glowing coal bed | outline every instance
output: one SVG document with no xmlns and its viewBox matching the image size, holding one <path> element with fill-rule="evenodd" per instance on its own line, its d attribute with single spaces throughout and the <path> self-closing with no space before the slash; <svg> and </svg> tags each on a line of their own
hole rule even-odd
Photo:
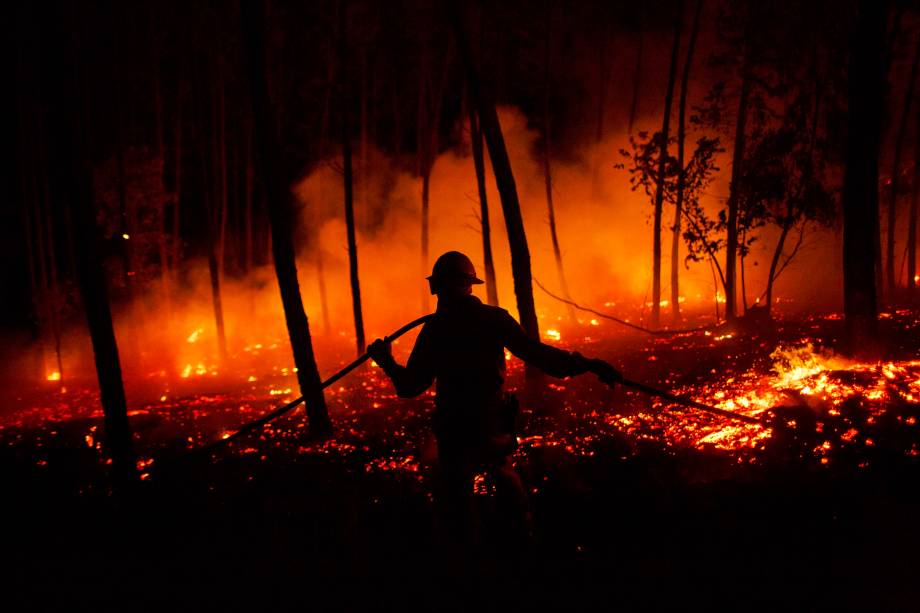
<svg viewBox="0 0 920 613">
<path fill-rule="evenodd" d="M 546 378 L 538 394 L 523 397 L 525 408 L 517 462 L 525 463 L 529 454 L 545 448 L 577 458 L 613 453 L 623 460 L 641 453 L 702 454 L 736 470 L 755 470 L 763 464 L 796 462 L 819 469 L 863 469 L 880 459 L 920 457 L 920 358 L 909 344 L 918 327 L 916 312 L 900 311 L 882 316 L 884 327 L 898 330 L 903 347 L 896 352 L 901 359 L 878 362 L 857 362 L 834 355 L 827 347 L 843 325 L 838 314 L 779 324 L 769 335 L 715 330 L 652 338 L 637 336 L 598 338 L 599 325 L 544 330 L 548 342 L 612 360 L 630 377 L 732 412 L 763 419 L 763 424 L 746 424 L 621 389 L 612 392 L 591 376 L 564 381 Z M 224 368 L 237 374 L 231 377 L 206 364 L 190 364 L 174 376 L 156 371 L 139 387 L 153 401 L 129 404 L 141 479 L 157 478 L 158 463 L 181 462 L 183 454 L 221 438 L 298 394 L 294 371 L 282 365 L 289 356 L 285 342 L 248 346 Z M 434 398 L 430 392 L 416 400 L 398 400 L 382 371 L 370 364 L 325 391 L 336 432 L 334 439 L 311 443 L 301 409 L 210 455 L 214 463 L 231 454 L 265 464 L 309 453 L 365 471 L 391 473 L 398 478 L 422 479 L 423 465 L 435 457 L 427 425 Z M 63 392 L 53 380 L 41 390 L 21 393 L 19 402 L 28 404 L 7 413 L 0 425 L 0 443 L 18 459 L 42 468 L 55 461 L 71 461 L 77 449 L 84 461 L 107 464 L 102 442 L 102 413 L 93 387 L 70 383 Z M 509 380 L 513 387 L 522 381 L 521 363 L 509 358 Z M 100 486 L 100 475 L 87 475 L 81 490 Z M 259 373 L 254 365 L 279 364 Z M 341 364 L 349 361 L 347 351 L 341 350 Z M 191 343 L 202 333 L 196 329 L 189 337 Z M 397 353 L 409 351 L 406 343 Z"/>
</svg>

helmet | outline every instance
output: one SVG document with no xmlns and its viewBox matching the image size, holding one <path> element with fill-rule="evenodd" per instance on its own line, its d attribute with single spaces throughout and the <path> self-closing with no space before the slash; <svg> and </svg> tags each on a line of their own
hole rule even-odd
<svg viewBox="0 0 920 613">
<path fill-rule="evenodd" d="M 446 284 L 464 286 L 485 283 L 477 277 L 474 265 L 467 256 L 457 251 L 449 251 L 440 256 L 433 266 L 432 273 L 427 279 L 431 282 L 432 288 L 442 287 Z"/>
</svg>

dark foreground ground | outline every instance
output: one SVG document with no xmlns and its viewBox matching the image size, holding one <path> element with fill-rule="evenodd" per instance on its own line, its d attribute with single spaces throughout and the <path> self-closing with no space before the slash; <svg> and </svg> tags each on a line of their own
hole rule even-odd
<svg viewBox="0 0 920 613">
<path fill-rule="evenodd" d="M 676 445 L 645 432 L 627 434 L 602 427 L 586 407 L 620 406 L 627 415 L 641 401 L 620 393 L 606 397 L 586 383 L 547 389 L 549 417 L 532 414 L 516 462 L 530 492 L 538 530 L 531 550 L 505 548 L 488 482 L 477 497 L 485 541 L 466 562 L 447 556 L 435 536 L 429 478 L 419 433 L 425 432 L 427 399 L 367 411 L 355 397 L 332 410 L 340 431 L 334 443 L 305 442 L 294 418 L 248 443 L 203 458 L 184 460 L 175 445 L 192 419 L 151 410 L 133 417 L 138 439 L 173 441 L 146 453 L 157 458 L 145 480 L 128 496 L 111 496 L 97 449 L 84 438 L 99 419 L 92 416 L 2 430 L 0 458 L 3 498 L 4 610 L 403 610 L 658 610 L 663 609 L 920 611 L 920 457 L 905 452 L 917 442 L 917 403 L 900 400 L 891 409 L 898 426 L 863 417 L 859 425 L 874 437 L 869 446 L 839 448 L 824 465 L 812 454 L 809 434 L 786 431 L 764 447 L 746 453 Z M 646 339 L 614 348 L 622 364 L 648 380 L 665 380 L 667 368 L 704 377 L 714 368 L 752 369 L 774 338 L 744 334 L 732 347 L 691 345 L 687 339 L 657 344 L 658 359 L 648 360 Z M 820 339 L 834 334 L 839 322 L 793 324 L 770 334 Z M 917 359 L 916 326 L 900 326 L 891 350 L 893 359 Z M 858 398 L 843 410 L 855 420 L 863 401 Z M 365 397 L 390 397 L 364 388 Z"/>
</svg>

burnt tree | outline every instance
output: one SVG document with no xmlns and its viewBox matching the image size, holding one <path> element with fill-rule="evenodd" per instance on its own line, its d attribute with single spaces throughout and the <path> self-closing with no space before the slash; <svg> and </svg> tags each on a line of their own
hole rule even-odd
<svg viewBox="0 0 920 613">
<path fill-rule="evenodd" d="M 917 282 L 916 255 L 917 245 L 918 206 L 920 206 L 920 122 L 915 128 L 915 148 L 914 159 L 913 190 L 909 214 L 908 240 L 907 251 L 908 291 L 911 298 L 915 297 Z"/>
<path fill-rule="evenodd" d="M 255 148 L 255 174 L 261 181 L 267 197 L 272 243 L 272 252 L 300 388 L 304 398 L 311 435 L 327 435 L 332 428 L 323 394 L 321 382 L 314 354 L 308 319 L 304 310 L 299 287 L 292 234 L 295 218 L 285 176 L 280 171 L 283 161 L 276 131 L 276 119 L 269 95 L 269 89 L 266 73 L 266 12 L 263 0 L 244 0 L 242 4 L 242 31 L 252 98 L 253 132 Z"/>
<path fill-rule="evenodd" d="M 550 91 L 551 81 L 552 37 L 552 4 L 548 3 L 546 11 L 546 26 L 544 56 L 543 121 L 543 160 L 544 180 L 550 233 L 557 273 L 563 297 L 571 302 L 571 297 L 565 275 L 561 251 L 558 236 L 553 194 L 553 185 L 551 163 Z M 569 305 L 569 317 L 574 323 L 576 319 L 574 308 Z"/>
<path fill-rule="evenodd" d="M 895 272 L 895 239 L 897 223 L 897 206 L 901 161 L 905 138 L 907 134 L 911 108 L 920 57 L 920 42 L 916 47 L 908 79 L 900 120 L 897 131 L 891 175 L 888 210 L 887 245 L 885 268 L 887 295 L 889 300 L 893 299 L 897 284 L 897 276 Z"/>
<path fill-rule="evenodd" d="M 676 324 L 680 317 L 679 292 L 679 270 L 681 227 L 686 182 L 685 159 L 686 119 L 686 111 L 689 80 L 699 30 L 700 16 L 703 5 L 703 0 L 697 0 L 681 79 L 681 90 L 678 107 L 677 152 L 677 166 L 678 170 L 675 205 L 674 220 L 672 230 L 671 261 L 671 296 L 672 318 Z"/>
<path fill-rule="evenodd" d="M 351 135 L 351 100 L 346 72 L 346 0 L 341 0 L 339 4 L 339 30 L 338 48 L 342 143 L 344 194 L 344 203 L 349 261 L 349 272 L 351 288 L 356 339 L 356 351 L 359 356 L 364 353 L 366 346 L 359 276 L 354 207 L 354 185 Z"/>
<path fill-rule="evenodd" d="M 643 59 L 644 51 L 644 12 L 640 4 L 639 10 L 639 21 L 637 29 L 637 37 L 636 60 L 633 79 L 632 95 L 628 119 L 627 134 L 632 137 L 637 110 L 639 95 L 641 88 Z"/>
<path fill-rule="evenodd" d="M 488 304 L 495 306 L 499 305 L 494 264 L 491 243 L 491 230 L 487 194 L 482 132 L 479 126 L 479 121 L 474 108 L 470 104 L 469 113 L 472 153 L 474 163 L 480 207 L 480 216 L 483 251 L 484 270 L 487 299 Z"/>
<path fill-rule="evenodd" d="M 875 238 L 878 233 L 878 157 L 884 83 L 882 65 L 882 53 L 885 29 L 886 13 L 884 4 L 873 0 L 862 0 L 859 4 L 857 23 L 852 34 L 848 75 L 848 132 L 843 193 L 843 225 L 844 308 L 847 339 L 851 351 L 866 349 L 877 337 L 876 250 Z"/>
<path fill-rule="evenodd" d="M 45 48 L 48 78 L 50 85 L 47 102 L 50 114 L 48 151 L 53 199 L 62 210 L 68 210 L 76 229 L 73 234 L 78 284 L 87 319 L 104 416 L 105 444 L 112 460 L 113 478 L 116 488 L 124 488 L 136 480 L 136 464 L 120 361 L 108 295 L 108 286 L 100 255 L 100 231 L 97 227 L 87 138 L 90 131 L 80 111 L 84 107 L 86 92 L 79 87 L 82 80 L 79 70 L 79 23 L 66 7 L 52 13 L 52 43 Z"/>
<path fill-rule="evenodd" d="M 477 68 L 457 0 L 450 0 L 447 5 L 454 34 L 467 77 L 467 81 L 471 97 L 475 104 L 483 135 L 487 144 L 504 214 L 511 256 L 512 275 L 520 322 L 528 336 L 539 340 L 539 328 L 534 304 L 530 255 L 514 177 L 494 103 L 490 94 L 480 82 Z M 527 377 L 532 380 L 539 377 L 539 371 L 528 366 Z"/>
<path fill-rule="evenodd" d="M 668 146 L 671 111 L 680 43 L 682 23 L 683 0 L 677 2 L 674 34 L 664 106 L 660 145 L 658 177 L 654 201 L 653 244 L 653 265 L 651 325 L 656 329 L 660 324 L 661 280 L 661 231 L 667 160 L 668 156 L 667 150 Z"/>
<path fill-rule="evenodd" d="M 735 130 L 732 160 L 732 169 L 729 188 L 726 234 L 725 285 L 726 298 L 725 317 L 730 320 L 737 317 L 737 258 L 739 246 L 738 239 L 738 225 L 740 193 L 746 142 L 746 134 L 748 115 L 748 105 L 751 93 L 752 79 L 750 64 L 750 48 L 745 34 L 743 44 L 741 74 L 741 86 L 735 122 Z M 744 30 L 747 32 L 748 23 Z"/>
</svg>

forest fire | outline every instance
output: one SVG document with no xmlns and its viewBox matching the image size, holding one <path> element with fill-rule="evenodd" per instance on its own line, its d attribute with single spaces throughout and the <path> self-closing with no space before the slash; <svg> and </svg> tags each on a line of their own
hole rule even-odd
<svg viewBox="0 0 920 613">
<path fill-rule="evenodd" d="M 15 3 L 11 18 L 13 172 L 0 225 L 0 364 L 0 476 L 12 515 L 6 547 L 29 609 L 72 609 L 76 592 L 123 610 L 189 589 L 193 608 L 281 608 L 348 610 L 414 610 L 565 609 L 676 609 L 649 600 L 664 592 L 679 600 L 708 586 L 749 590 L 743 598 L 697 598 L 714 606 L 776 595 L 776 609 L 915 609 L 920 538 L 920 246 L 920 10 L 904 0 L 684 0 L 547 2 L 448 0 L 241 0 L 229 3 Z M 823 592 L 813 601 L 794 595 L 793 576 Z M 597 585 L 600 606 L 580 606 L 577 595 Z M 505 585 L 507 598 L 478 603 L 478 593 Z M 35 593 L 63 595 L 66 606 L 42 606 Z M 125 601 L 112 586 L 142 595 Z"/>
<path fill-rule="evenodd" d="M 809 450 L 814 461 L 826 466 L 842 446 L 861 456 L 861 465 L 867 465 L 874 429 L 893 407 L 911 407 L 915 413 L 920 401 L 920 359 L 882 362 L 860 362 L 833 354 L 807 338 L 782 341 L 769 354 L 768 365 L 743 369 L 723 368 L 670 391 L 727 411 L 761 419 L 763 424 L 744 424 L 663 401 L 628 395 L 611 402 L 575 381 L 548 385 L 562 412 L 529 422 L 522 433 L 518 462 L 527 462 L 528 450 L 554 446 L 574 456 L 593 456 L 612 437 L 637 445 L 656 444 L 665 449 L 694 449 L 707 453 L 724 454 L 743 464 L 771 462 L 770 444 L 776 428 L 795 429 L 805 410 L 818 443 Z M 275 403 L 293 398 L 295 369 L 284 366 L 285 351 L 278 342 L 248 344 L 232 360 L 227 374 L 188 362 L 173 380 L 162 371 L 151 372 L 151 378 L 167 384 L 158 400 L 128 412 L 131 416 L 163 423 L 154 446 L 138 441 L 145 455 L 173 454 L 177 444 L 188 451 L 231 436 L 237 426 L 268 411 Z M 232 448 L 242 455 L 259 452 L 265 462 L 267 452 L 339 454 L 344 459 L 360 456 L 367 471 L 406 472 L 419 477 L 418 441 L 424 437 L 431 399 L 408 403 L 397 399 L 389 382 L 376 366 L 356 373 L 327 392 L 331 413 L 337 425 L 337 439 L 317 446 L 301 442 L 303 422 L 297 418 L 269 428 Z M 29 436 L 42 437 L 66 427 L 66 421 L 92 421 L 84 436 L 103 464 L 108 461 L 97 438 L 101 412 L 95 408 L 94 395 L 90 390 L 65 393 L 47 391 L 54 408 L 42 405 L 17 411 L 0 423 L 0 437 L 10 444 Z M 697 343 L 717 351 L 736 336 L 707 330 L 679 336 L 664 346 L 676 351 L 671 360 L 681 361 L 694 354 Z M 193 388 L 184 389 L 179 381 L 206 378 L 225 388 L 247 388 L 242 406 L 225 394 L 196 394 Z M 904 413 L 895 418 L 912 442 L 899 450 L 910 457 L 918 455 L 917 415 Z M 516 381 L 521 375 L 521 363 L 508 354 L 510 377 Z M 145 480 L 157 471 L 151 456 L 141 461 Z M 208 333 L 200 327 L 189 336 L 189 341 L 208 341 Z M 594 318 L 584 327 L 570 329 L 570 336 L 602 325 Z M 559 331 L 547 329 L 557 346 L 566 346 Z M 916 317 L 910 310 L 895 315 L 900 324 Z M 614 356 L 616 362 L 629 363 L 636 359 L 632 349 L 628 355 Z M 388 432 L 374 424 L 384 414 Z M 252 352 L 259 356 L 257 364 L 244 361 Z M 605 340 L 586 336 L 594 346 Z M 799 409 L 799 413 L 784 415 L 784 409 Z M 833 314 L 820 322 L 836 322 Z M 859 402 L 859 414 L 853 413 L 855 400 Z"/>
</svg>

